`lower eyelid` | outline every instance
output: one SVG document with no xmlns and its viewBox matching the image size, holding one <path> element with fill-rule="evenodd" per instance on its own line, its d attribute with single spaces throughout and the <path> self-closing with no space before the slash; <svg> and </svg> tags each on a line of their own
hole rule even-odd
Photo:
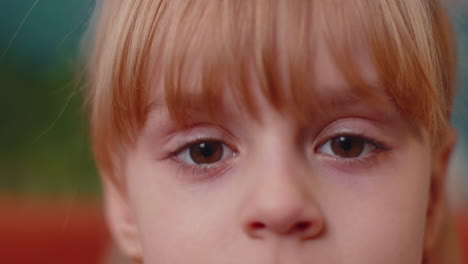
<svg viewBox="0 0 468 264">
<path fill-rule="evenodd" d="M 192 159 L 190 156 L 190 148 L 193 144 L 197 144 L 195 143 L 191 143 L 187 144 L 181 148 L 183 150 L 179 150 L 173 153 L 172 156 L 177 157 L 180 162 L 183 162 L 191 164 L 195 166 L 203 166 L 204 164 L 198 164 L 190 161 L 186 161 Z M 215 164 L 221 161 L 230 157 L 236 156 L 236 151 L 226 143 L 219 141 L 223 146 L 222 145 L 223 151 L 223 155 L 220 160 L 213 163 L 211 164 Z M 182 156 L 181 155 L 185 157 L 187 159 L 183 159 L 178 156 Z M 205 140 L 200 141 L 201 142 Z M 209 141 L 211 140 L 206 140 Z"/>
<path fill-rule="evenodd" d="M 372 154 L 357 158 L 353 158 L 347 159 L 329 155 L 322 155 L 320 159 L 324 162 L 328 162 L 330 166 L 337 168 L 337 169 L 346 171 L 349 170 L 369 169 L 383 161 L 388 158 L 390 153 L 387 151 L 379 151 Z"/>
<path fill-rule="evenodd" d="M 370 169 L 384 159 L 389 156 L 391 148 L 387 147 L 388 145 L 384 144 L 379 141 L 373 140 L 363 136 L 365 139 L 365 144 L 371 145 L 365 148 L 372 148 L 369 152 L 360 156 L 353 158 L 344 158 L 334 154 L 325 153 L 321 150 L 322 146 L 326 146 L 327 143 L 329 148 L 331 138 L 335 137 L 340 135 L 337 135 L 330 138 L 324 143 L 315 148 L 314 151 L 315 154 L 320 154 L 318 159 L 328 163 L 328 165 L 337 169 L 350 173 L 348 170 Z M 355 135 L 349 135 L 352 136 L 357 136 Z"/>
<path fill-rule="evenodd" d="M 195 164 L 190 164 L 177 158 L 178 157 L 173 157 L 170 161 L 174 163 L 173 165 L 177 167 L 178 173 L 177 173 L 180 178 L 185 179 L 203 180 L 212 178 L 216 177 L 221 174 L 226 170 L 230 169 L 230 165 L 229 163 L 235 156 L 216 162 L 212 164 L 199 165 Z"/>
</svg>

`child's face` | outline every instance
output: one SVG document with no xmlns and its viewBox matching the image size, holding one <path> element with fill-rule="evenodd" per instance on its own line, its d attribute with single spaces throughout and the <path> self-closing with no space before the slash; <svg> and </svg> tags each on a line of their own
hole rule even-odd
<svg viewBox="0 0 468 264">
<path fill-rule="evenodd" d="M 258 91 L 255 97 L 260 119 L 256 121 L 228 92 L 219 103 L 219 112 L 214 120 L 202 109 L 194 109 L 186 126 L 179 130 L 170 117 L 163 103 L 154 106 L 133 150 L 127 156 L 124 175 L 129 197 L 118 200 L 109 184 L 108 191 L 112 226 L 124 248 L 131 254 L 143 254 L 144 263 L 205 263 L 292 263 L 352 263 L 409 264 L 420 263 L 427 229 L 426 221 L 430 204 L 430 188 L 434 165 L 432 149 L 426 132 L 418 128 L 388 100 L 377 104 L 356 94 L 346 83 L 325 49 L 320 48 L 316 60 L 316 98 L 310 99 L 321 106 L 310 113 L 310 121 L 306 126 L 296 121 L 293 115 L 275 110 Z M 377 93 L 384 95 L 373 66 L 365 55 L 360 55 L 362 71 L 367 82 L 376 86 Z"/>
</svg>

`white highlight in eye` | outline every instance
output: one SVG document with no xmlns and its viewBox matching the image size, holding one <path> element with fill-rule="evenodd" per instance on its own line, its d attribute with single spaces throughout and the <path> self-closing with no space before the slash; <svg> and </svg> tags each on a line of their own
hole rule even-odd
<svg viewBox="0 0 468 264">
<path fill-rule="evenodd" d="M 377 147 L 373 144 L 364 139 L 364 148 L 358 157 L 348 158 L 340 156 L 334 152 L 331 146 L 332 140 L 334 140 L 338 137 L 333 137 L 326 141 L 318 150 L 319 153 L 325 154 L 341 158 L 350 159 L 354 159 L 362 157 L 367 155 L 373 152 Z"/>
<path fill-rule="evenodd" d="M 190 148 L 198 144 L 204 143 L 204 141 L 197 141 L 199 142 L 189 144 L 178 154 L 175 156 L 179 159 L 187 163 L 188 164 L 200 166 L 207 165 L 216 164 L 214 163 L 220 162 L 225 159 L 236 156 L 236 152 L 229 147 L 225 144 L 221 142 L 218 143 L 222 144 L 222 154 L 221 158 L 217 161 L 213 163 L 209 163 L 201 164 L 195 162 L 192 158 L 190 154 Z M 208 140 L 205 142 L 209 142 Z"/>
</svg>

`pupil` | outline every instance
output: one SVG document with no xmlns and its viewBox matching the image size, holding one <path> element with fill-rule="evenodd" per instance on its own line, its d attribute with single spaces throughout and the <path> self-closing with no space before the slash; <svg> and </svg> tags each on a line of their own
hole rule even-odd
<svg viewBox="0 0 468 264">
<path fill-rule="evenodd" d="M 213 141 L 209 141 L 205 142 L 197 143 L 190 147 L 190 156 L 195 163 L 200 164 L 205 164 L 214 163 L 218 161 L 222 158 L 223 152 L 223 150 L 222 143 Z"/>
<path fill-rule="evenodd" d="M 342 149 L 347 152 L 351 150 L 352 150 L 353 146 L 353 140 L 351 138 L 347 137 L 340 137 L 339 140 L 340 144 Z"/>
<path fill-rule="evenodd" d="M 202 143 L 200 144 L 199 145 L 199 151 L 201 155 L 205 157 L 209 157 L 209 156 L 213 155 L 214 149 L 212 145 L 206 143 Z"/>
<path fill-rule="evenodd" d="M 332 142 L 331 148 L 335 155 L 345 158 L 353 158 L 357 157 L 363 152 L 365 145 L 364 139 L 357 137 L 344 136 L 340 136 L 340 137 L 335 138 Z"/>
</svg>

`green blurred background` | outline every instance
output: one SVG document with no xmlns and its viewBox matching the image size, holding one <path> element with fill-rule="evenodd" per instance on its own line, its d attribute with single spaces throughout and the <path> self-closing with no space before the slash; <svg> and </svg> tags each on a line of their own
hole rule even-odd
<svg viewBox="0 0 468 264">
<path fill-rule="evenodd" d="M 78 52 L 82 35 L 86 29 L 95 2 L 91 0 L 0 0 L 0 144 L 0 193 L 9 193 L 25 195 L 48 194 L 75 194 L 95 195 L 99 193 L 99 182 L 90 153 L 87 134 L 86 110 L 83 105 L 82 94 L 79 90 L 80 68 Z"/>
<path fill-rule="evenodd" d="M 100 191 L 99 182 L 90 152 L 87 134 L 87 117 L 80 88 L 80 65 L 79 56 L 80 40 L 87 27 L 95 2 L 90 0 L 0 0 L 0 115 L 1 119 L 0 140 L 0 194 L 38 195 L 99 195 Z M 462 142 L 467 142 L 468 128 L 468 83 L 466 51 L 468 50 L 468 6 L 456 7 L 453 12 L 457 29 L 459 33 L 460 61 L 465 72 L 460 74 L 460 90 L 457 97 L 456 110 L 453 122 L 460 129 Z M 460 150 L 468 149 L 466 143 L 460 143 Z"/>
</svg>

